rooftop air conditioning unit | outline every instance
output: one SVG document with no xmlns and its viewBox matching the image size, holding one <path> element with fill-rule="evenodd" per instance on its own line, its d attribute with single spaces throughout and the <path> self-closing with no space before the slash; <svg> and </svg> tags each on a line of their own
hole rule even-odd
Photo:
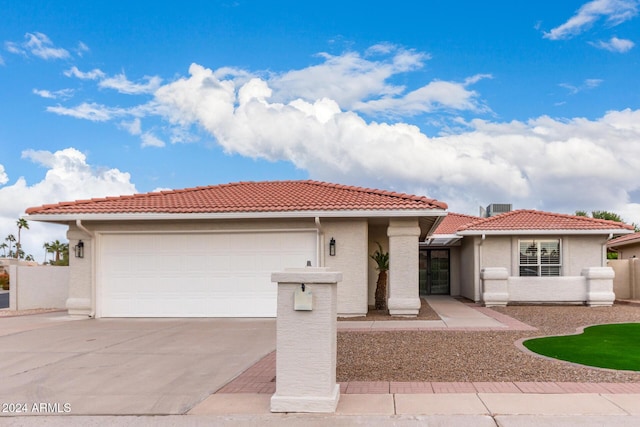
<svg viewBox="0 0 640 427">
<path fill-rule="evenodd" d="M 486 217 L 490 217 L 512 211 L 512 204 L 503 204 L 495 203 L 487 206 L 486 211 Z"/>
</svg>

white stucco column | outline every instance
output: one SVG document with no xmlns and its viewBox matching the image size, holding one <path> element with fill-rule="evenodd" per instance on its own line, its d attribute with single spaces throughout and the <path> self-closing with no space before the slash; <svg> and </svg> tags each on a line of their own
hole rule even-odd
<svg viewBox="0 0 640 427">
<path fill-rule="evenodd" d="M 342 280 L 342 272 L 328 271 L 328 268 L 299 268 L 273 273 L 271 277 L 273 282 L 278 282 L 277 313 L 276 376 L 276 391 L 271 400 L 271 412 L 335 412 L 339 400 L 340 388 L 336 381 L 337 323 L 337 283 Z"/>
<path fill-rule="evenodd" d="M 404 316 L 417 316 L 421 305 L 419 295 L 419 244 L 420 228 L 416 217 L 406 219 L 391 219 L 387 231 L 389 239 L 389 276 L 388 307 L 391 315 Z"/>
<path fill-rule="evenodd" d="M 615 274 L 611 267 L 590 267 L 582 270 L 581 275 L 586 278 L 587 301 L 587 305 L 592 306 L 612 306 L 615 299 L 615 295 L 613 291 L 613 281 Z"/>
<path fill-rule="evenodd" d="M 508 272 L 506 268 L 496 267 L 488 267 L 482 269 L 480 275 L 482 282 L 482 286 L 483 290 L 482 297 L 483 302 L 486 307 L 502 306 L 506 306 L 509 300 L 508 281 Z"/>
<path fill-rule="evenodd" d="M 69 242 L 69 293 L 66 305 L 69 315 L 86 316 L 90 316 L 94 314 L 93 305 L 92 256 L 92 238 L 80 230 L 74 225 L 70 225 L 67 235 Z M 74 252 L 74 248 L 78 243 L 81 239 L 84 244 L 84 258 L 76 258 Z"/>
</svg>

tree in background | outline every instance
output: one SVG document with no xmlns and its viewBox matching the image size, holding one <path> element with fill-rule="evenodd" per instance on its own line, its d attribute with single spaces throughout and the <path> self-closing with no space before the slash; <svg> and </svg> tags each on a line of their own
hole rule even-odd
<svg viewBox="0 0 640 427">
<path fill-rule="evenodd" d="M 29 228 L 28 221 L 23 218 L 21 218 L 17 220 L 16 224 L 18 227 L 18 236 L 16 246 L 16 252 L 15 257 L 16 259 L 24 257 L 24 253 L 21 248 L 21 231 L 23 228 L 28 230 Z M 20 257 L 21 252 L 22 256 Z"/>
<path fill-rule="evenodd" d="M 48 253 L 54 254 L 54 260 L 50 261 L 50 265 L 58 265 L 62 266 L 69 265 L 69 247 L 68 243 L 62 243 L 58 240 L 56 240 L 45 244 L 44 246 Z"/>
<path fill-rule="evenodd" d="M 7 243 L 4 242 L 0 244 L 0 249 L 4 250 L 3 251 L 3 257 L 6 257 L 6 250 L 8 247 Z"/>
<path fill-rule="evenodd" d="M 596 219 L 608 220 L 617 222 L 626 223 L 626 222 L 620 215 L 613 212 L 596 210 L 592 211 L 590 216 L 587 211 L 581 210 L 577 210 L 575 213 L 576 216 L 590 217 Z M 634 223 L 630 223 L 634 228 L 636 232 L 640 232 L 640 226 Z"/>
<path fill-rule="evenodd" d="M 575 213 L 576 216 L 590 217 L 596 219 L 608 220 L 627 224 L 622 217 L 614 212 L 595 210 L 591 212 L 591 217 L 586 211 L 582 210 L 577 210 Z M 607 259 L 618 259 L 618 252 L 608 251 L 607 254 Z M 634 228 L 635 232 L 640 232 L 640 228 L 637 224 L 633 223 L 631 224 Z"/>
<path fill-rule="evenodd" d="M 9 242 L 8 246 L 9 250 L 9 254 L 8 252 L 9 257 L 14 257 L 14 253 L 12 247 L 14 242 L 16 242 L 16 239 L 14 235 L 13 234 L 9 234 L 5 239 L 5 241 Z"/>
</svg>

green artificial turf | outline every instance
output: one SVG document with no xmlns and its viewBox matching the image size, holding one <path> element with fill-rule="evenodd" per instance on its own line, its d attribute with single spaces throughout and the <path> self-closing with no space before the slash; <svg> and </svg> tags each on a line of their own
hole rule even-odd
<svg viewBox="0 0 640 427">
<path fill-rule="evenodd" d="M 537 338 L 524 341 L 523 345 L 528 349 L 538 354 L 562 360 L 595 367 L 624 370 L 640 371 L 640 323 L 626 323 L 622 324 L 610 324 L 593 326 L 585 328 L 583 333 L 578 335 Z"/>
</svg>

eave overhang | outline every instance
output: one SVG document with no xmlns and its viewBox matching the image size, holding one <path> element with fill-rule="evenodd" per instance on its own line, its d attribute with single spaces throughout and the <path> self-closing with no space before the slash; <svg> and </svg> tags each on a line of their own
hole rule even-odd
<svg viewBox="0 0 640 427">
<path fill-rule="evenodd" d="M 461 236 L 487 236 L 491 235 L 500 236 L 517 235 L 521 236 L 538 235 L 620 235 L 629 234 L 634 232 L 633 230 L 623 229 L 583 229 L 579 230 L 573 229 L 544 229 L 540 230 L 530 229 L 522 229 L 518 230 L 467 230 L 459 231 L 457 234 Z"/>
<path fill-rule="evenodd" d="M 266 211 L 242 212 L 177 213 L 78 213 L 56 214 L 28 214 L 23 217 L 31 221 L 59 223 L 66 223 L 78 220 L 87 221 L 147 221 L 170 220 L 217 220 L 240 219 L 273 219 L 296 218 L 360 218 L 375 217 L 379 218 L 390 217 L 418 218 L 425 217 L 430 217 L 435 220 L 439 217 L 444 217 L 448 212 L 437 209 L 399 209 L 395 210 L 342 210 Z"/>
</svg>

